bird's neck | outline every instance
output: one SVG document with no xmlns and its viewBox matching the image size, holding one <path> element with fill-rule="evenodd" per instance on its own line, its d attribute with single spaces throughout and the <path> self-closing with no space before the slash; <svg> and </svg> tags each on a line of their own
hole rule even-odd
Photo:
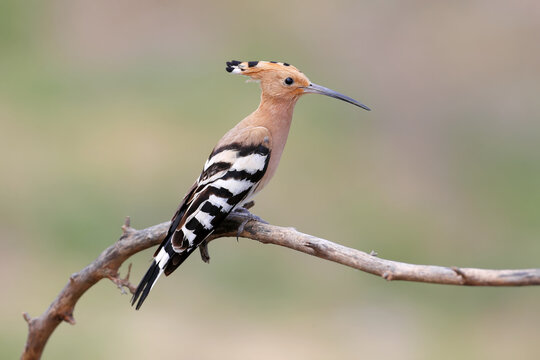
<svg viewBox="0 0 540 360">
<path fill-rule="evenodd" d="M 267 170 L 258 187 L 258 191 L 264 187 L 273 176 L 277 168 L 285 146 L 291 124 L 294 106 L 298 98 L 291 98 L 287 99 L 271 97 L 267 96 L 263 93 L 261 97 L 261 102 L 258 108 L 238 125 L 242 127 L 260 126 L 266 128 L 270 133 L 271 139 L 271 155 Z"/>
<path fill-rule="evenodd" d="M 279 98 L 267 96 L 263 93 L 261 97 L 261 101 L 259 106 L 249 117 L 249 125 L 254 126 L 262 126 L 268 129 L 270 132 L 274 142 L 273 146 L 283 148 L 287 139 L 292 120 L 293 111 L 297 98 Z"/>
</svg>

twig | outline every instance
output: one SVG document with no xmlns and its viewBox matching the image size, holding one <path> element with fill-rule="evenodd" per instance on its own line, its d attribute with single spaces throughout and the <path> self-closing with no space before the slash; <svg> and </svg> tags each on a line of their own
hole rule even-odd
<svg viewBox="0 0 540 360">
<path fill-rule="evenodd" d="M 234 237 L 238 235 L 264 243 L 278 245 L 328 260 L 379 276 L 389 281 L 400 280 L 442 284 L 477 286 L 515 286 L 540 285 L 540 269 L 504 270 L 496 270 L 408 264 L 379 258 L 375 252 L 367 253 L 299 232 L 292 228 L 280 227 L 256 220 L 247 213 L 239 214 L 235 213 L 229 216 L 208 241 L 223 237 Z M 40 317 L 32 318 L 26 313 L 22 314 L 29 327 L 28 339 L 21 359 L 39 359 L 48 339 L 62 320 L 75 325 L 73 313 L 77 301 L 93 285 L 103 278 L 109 278 L 121 289 L 126 286 L 133 293 L 134 287 L 129 282 L 130 265 L 126 278 L 120 279 L 118 271 L 123 262 L 136 253 L 160 243 L 166 234 L 170 224 L 166 222 L 141 230 L 136 230 L 130 227 L 129 217 L 122 227 L 123 233 L 119 240 L 101 253 L 99 257 L 81 271 L 70 276 L 68 282 L 46 311 Z M 239 226 L 244 224 L 242 231 L 238 232 Z"/>
</svg>

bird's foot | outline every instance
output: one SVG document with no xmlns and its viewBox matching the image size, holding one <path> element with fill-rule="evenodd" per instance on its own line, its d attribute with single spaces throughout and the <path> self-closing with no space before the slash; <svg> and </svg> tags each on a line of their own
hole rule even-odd
<svg viewBox="0 0 540 360">
<path fill-rule="evenodd" d="M 204 263 L 209 263 L 210 261 L 210 257 L 208 249 L 208 241 L 204 240 L 199 246 L 199 249 L 202 261 L 206 262 Z"/>
<path fill-rule="evenodd" d="M 241 207 L 234 210 L 233 214 L 240 217 L 245 218 L 239 226 L 237 232 L 237 242 L 244 229 L 246 224 L 252 221 L 258 221 L 267 224 L 269 223 L 265 221 L 259 217 L 253 214 L 245 207 Z M 253 206 L 253 204 L 249 203 L 248 202 L 249 207 Z"/>
<path fill-rule="evenodd" d="M 237 240 L 242 232 L 244 231 L 245 225 L 251 221 L 256 221 L 261 222 L 267 224 L 267 222 L 255 215 L 249 212 L 248 208 L 252 208 L 254 204 L 253 200 L 243 206 L 234 210 L 231 215 L 240 217 L 244 219 L 238 228 L 237 235 Z M 208 249 L 208 240 L 204 240 L 199 246 L 200 255 L 202 260 L 206 263 L 210 263 L 210 257 Z"/>
</svg>

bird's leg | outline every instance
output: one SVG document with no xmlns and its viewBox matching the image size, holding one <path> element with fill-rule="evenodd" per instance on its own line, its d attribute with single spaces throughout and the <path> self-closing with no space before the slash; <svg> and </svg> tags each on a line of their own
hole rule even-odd
<svg viewBox="0 0 540 360">
<path fill-rule="evenodd" d="M 239 225 L 237 233 L 237 241 L 240 236 L 240 234 L 244 231 L 245 225 L 251 221 L 256 221 L 268 224 L 268 223 L 259 217 L 249 212 L 248 208 L 249 208 L 253 207 L 254 203 L 255 202 L 249 202 L 245 206 L 237 208 L 233 211 L 233 215 L 238 216 L 244 218 L 244 219 L 240 225 Z"/>
<path fill-rule="evenodd" d="M 208 250 L 208 242 L 209 241 L 205 240 L 199 245 L 199 249 L 202 261 L 206 262 L 204 263 L 208 263 L 210 262 L 210 258 Z"/>
<path fill-rule="evenodd" d="M 255 205 L 254 201 L 250 201 L 243 206 L 234 210 L 233 213 L 235 215 L 245 218 L 245 219 L 241 224 L 238 229 L 237 236 L 237 241 L 239 236 L 243 232 L 245 225 L 249 222 L 253 220 L 259 221 L 264 223 L 268 223 L 257 216 L 250 213 L 248 209 L 253 207 Z M 208 242 L 209 241 L 205 240 L 199 245 L 199 249 L 202 261 L 206 263 L 210 263 L 210 257 L 208 249 Z"/>
</svg>

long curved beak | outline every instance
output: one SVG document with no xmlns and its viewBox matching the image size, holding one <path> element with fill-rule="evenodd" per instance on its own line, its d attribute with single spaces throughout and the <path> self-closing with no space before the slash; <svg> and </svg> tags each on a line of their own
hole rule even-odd
<svg viewBox="0 0 540 360">
<path fill-rule="evenodd" d="M 313 93 L 320 94 L 335 98 L 344 101 L 362 108 L 368 111 L 371 111 L 371 109 L 365 105 L 349 97 L 328 88 L 312 83 L 307 87 L 303 87 L 304 93 Z"/>
</svg>

